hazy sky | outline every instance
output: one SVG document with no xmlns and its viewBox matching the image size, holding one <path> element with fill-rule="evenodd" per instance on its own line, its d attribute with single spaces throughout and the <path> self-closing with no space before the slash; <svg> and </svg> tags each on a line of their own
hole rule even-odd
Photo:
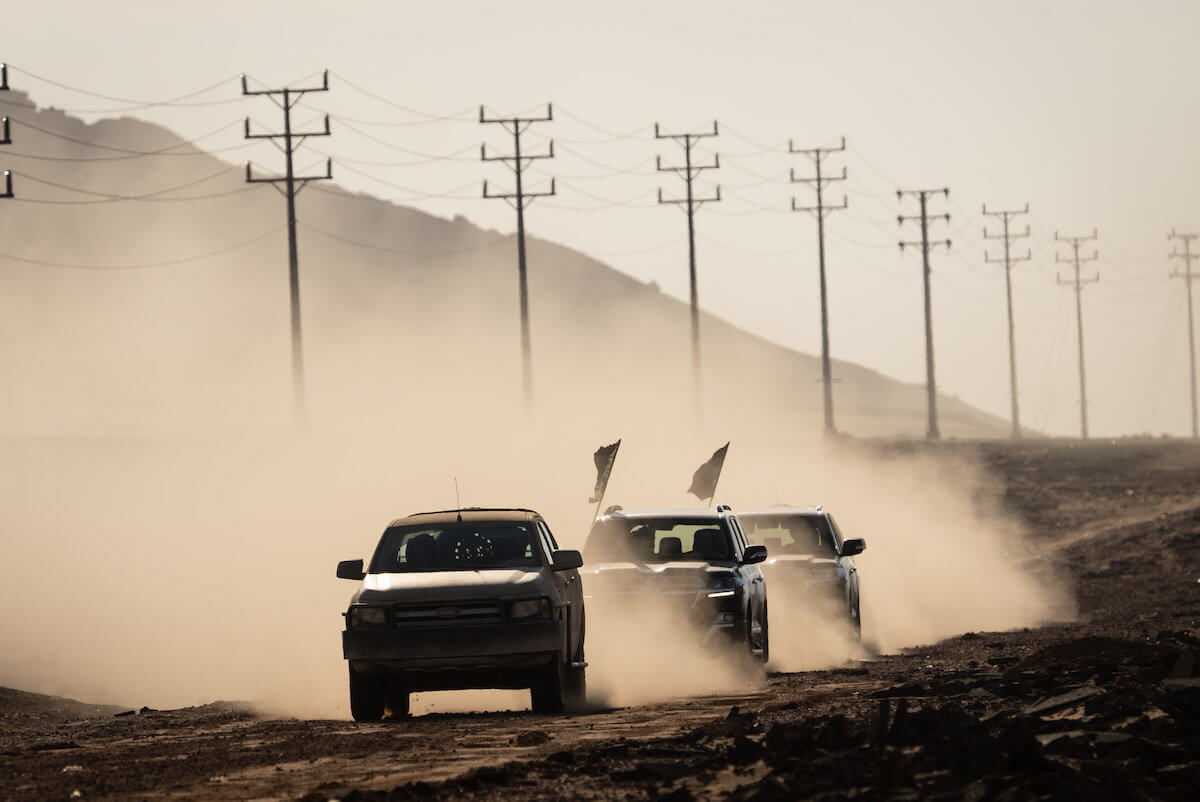
<svg viewBox="0 0 1200 802">
<path fill-rule="evenodd" d="M 787 210 L 790 196 L 810 204 L 810 188 L 786 183 L 790 165 L 807 174 L 810 162 L 786 153 L 788 138 L 805 147 L 848 139 L 849 150 L 826 164 L 849 167 L 850 180 L 831 190 L 851 203 L 827 223 L 833 353 L 911 382 L 925 377 L 919 253 L 897 251 L 896 188 L 950 187 L 951 222 L 932 233 L 954 238 L 953 250 L 934 254 L 935 337 L 940 388 L 997 414 L 1007 415 L 1009 386 L 1002 268 L 983 263 L 980 204 L 1011 209 L 1030 202 L 1033 261 L 1016 269 L 1016 307 L 1023 421 L 1056 434 L 1078 431 L 1074 302 L 1070 290 L 1056 285 L 1053 233 L 1098 233 L 1100 283 L 1086 289 L 1084 308 L 1093 434 L 1188 431 L 1186 316 L 1182 282 L 1168 280 L 1168 229 L 1200 231 L 1199 165 L 1192 141 L 1198 115 L 1191 84 L 1200 4 L 1184 2 L 653 3 L 253 2 L 8 2 L 3 58 L 13 66 L 10 82 L 43 104 L 89 111 L 123 106 L 44 83 L 37 76 L 121 99 L 171 98 L 230 79 L 186 105 L 127 112 L 166 124 L 191 138 L 228 126 L 200 143 L 213 148 L 239 145 L 243 114 L 274 128 L 279 114 L 266 99 L 240 99 L 236 73 L 274 86 L 330 68 L 332 92 L 307 98 L 298 122 L 332 112 L 334 136 L 313 142 L 312 163 L 332 153 L 339 184 L 509 232 L 516 224 L 507 204 L 479 199 L 481 178 L 508 183 L 502 167 L 477 161 L 481 140 L 500 151 L 511 145 L 496 127 L 478 125 L 478 103 L 498 112 L 527 111 L 554 100 L 555 120 L 535 130 L 556 140 L 557 159 L 538 163 L 533 184 L 557 176 L 559 195 L 533 205 L 527 219 L 531 233 L 579 248 L 686 298 L 686 232 L 680 210 L 655 204 L 656 188 L 676 194 L 680 180 L 654 171 L 654 155 L 675 164 L 678 146 L 652 139 L 655 120 L 671 131 L 721 124 L 721 137 L 704 141 L 705 152 L 720 152 L 722 169 L 704 174 L 702 187 L 721 183 L 724 200 L 699 212 L 700 303 L 718 315 L 781 343 L 818 352 L 815 222 Z M 279 159 L 267 144 L 254 144 L 221 155 L 275 166 Z"/>
</svg>

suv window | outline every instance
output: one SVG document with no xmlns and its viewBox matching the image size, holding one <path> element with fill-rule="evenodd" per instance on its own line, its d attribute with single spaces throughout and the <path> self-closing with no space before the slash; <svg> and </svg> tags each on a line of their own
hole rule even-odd
<svg viewBox="0 0 1200 802">
<path fill-rule="evenodd" d="M 600 521 L 594 526 L 585 546 L 584 557 L 586 561 L 603 562 L 625 561 L 642 562 L 699 561 L 732 561 L 735 553 L 729 531 L 720 520 L 687 518 L 648 518 L 644 519 L 616 517 Z"/>
<path fill-rule="evenodd" d="M 824 515 L 813 514 L 764 514 L 760 515 L 742 515 L 742 521 L 749 530 L 751 542 L 766 546 L 769 554 L 784 554 L 809 555 L 823 557 L 836 557 L 836 547 Z"/>
<path fill-rule="evenodd" d="M 385 531 L 371 563 L 369 573 L 418 572 L 499 568 L 540 567 L 542 561 L 534 549 L 532 527 L 523 523 L 456 523 L 440 525 L 416 525 L 393 527 Z"/>
</svg>

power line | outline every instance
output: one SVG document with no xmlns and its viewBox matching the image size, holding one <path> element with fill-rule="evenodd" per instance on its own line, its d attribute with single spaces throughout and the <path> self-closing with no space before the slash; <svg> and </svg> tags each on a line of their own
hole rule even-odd
<svg viewBox="0 0 1200 802">
<path fill-rule="evenodd" d="M 122 264 L 105 264 L 65 263 L 8 254 L 0 254 L 0 258 L 22 263 L 47 267 L 99 271 L 119 271 L 138 270 L 167 267 L 204 260 L 238 250 L 276 234 L 283 228 L 281 226 L 250 238 L 217 250 L 195 255 L 168 260 L 144 263 Z"/>
<path fill-rule="evenodd" d="M 249 117 L 245 118 L 245 138 L 250 139 L 266 139 L 280 149 L 285 158 L 285 175 L 281 177 L 257 178 L 253 176 L 251 162 L 247 161 L 245 167 L 247 183 L 268 183 L 286 198 L 289 265 L 294 412 L 297 422 L 303 422 L 305 415 L 305 396 L 296 223 L 295 197 L 310 182 L 332 179 L 332 159 L 327 159 L 325 175 L 295 176 L 293 161 L 295 152 L 308 137 L 330 135 L 329 116 L 325 115 L 325 126 L 323 131 L 293 132 L 291 125 L 291 111 L 307 93 L 328 91 L 328 73 L 322 70 L 322 83 L 319 87 L 249 90 L 246 75 L 242 75 L 242 93 L 248 96 L 266 96 L 282 109 L 284 128 L 283 133 L 251 133 Z"/>
<path fill-rule="evenodd" d="M 1060 275 L 1056 277 L 1058 284 L 1073 285 L 1075 293 L 1077 320 L 1081 427 L 1081 437 L 1085 440 L 1089 438 L 1084 343 L 1082 313 L 1082 289 L 1084 285 L 1099 281 L 1099 274 L 1087 279 L 1081 278 L 1081 264 L 1098 259 L 1098 252 L 1090 256 L 1080 256 L 1080 246 L 1083 242 L 1095 240 L 1099 234 L 1094 230 L 1093 234 L 1088 236 L 1060 237 L 1056 230 L 1054 237 L 1056 241 L 1071 243 L 1073 255 L 1071 259 L 1064 259 L 1056 252 L 1056 262 L 1072 262 L 1074 267 L 1074 280 L 1063 281 Z"/>
<path fill-rule="evenodd" d="M 797 149 L 790 139 L 788 145 L 788 153 L 807 155 L 813 162 L 815 177 L 802 177 L 796 175 L 794 168 L 790 169 L 789 180 L 793 183 L 811 183 L 816 191 L 816 206 L 797 207 L 794 195 L 791 200 L 791 211 L 815 212 L 818 232 L 819 295 L 820 299 L 822 350 L 822 378 L 825 433 L 831 435 L 835 433 L 832 386 L 833 382 L 830 351 L 824 227 L 825 213 L 848 208 L 848 198 L 844 194 L 842 204 L 837 206 L 827 206 L 824 201 L 824 190 L 827 183 L 846 180 L 847 173 L 844 165 L 840 176 L 822 175 L 823 159 L 831 153 L 845 152 L 845 137 L 837 147 Z"/>
<path fill-rule="evenodd" d="M 1004 240 L 1004 259 L 992 259 L 985 249 L 985 263 L 1003 263 L 1005 268 L 1005 277 L 1010 365 L 1010 383 L 1012 436 L 1013 440 L 1021 439 L 1021 433 L 1017 381 L 1015 331 L 1012 285 L 1012 266 L 1014 262 L 1030 261 L 1031 253 L 1028 249 L 1024 256 L 1014 256 L 1011 252 L 1011 240 L 1030 237 L 1030 230 L 1027 224 L 1024 233 L 1011 231 L 1010 218 L 1030 213 L 1028 203 L 1023 210 L 996 210 L 988 212 L 985 203 L 982 208 L 982 215 L 1001 217 L 1003 230 L 1000 235 L 989 235 L 985 227 L 983 231 L 983 239 Z"/>
<path fill-rule="evenodd" d="M 685 156 L 684 166 L 663 166 L 659 155 L 656 159 L 656 170 L 660 172 L 673 172 L 683 177 L 686 188 L 686 197 L 682 199 L 665 199 L 659 187 L 658 194 L 658 204 L 683 205 L 687 216 L 689 256 L 690 303 L 693 365 L 694 397 L 700 404 L 702 384 L 701 377 L 700 335 L 694 221 L 695 212 L 705 203 L 721 201 L 720 184 L 716 188 L 716 195 L 703 198 L 697 197 L 694 192 L 693 182 L 704 170 L 720 168 L 719 155 L 715 155 L 712 164 L 693 164 L 693 148 L 702 138 L 718 136 L 718 126 L 715 120 L 711 132 L 671 134 L 662 132 L 657 121 L 655 125 L 655 139 L 673 139 L 682 144 Z"/>
<path fill-rule="evenodd" d="M 547 103 L 545 116 L 527 117 L 516 115 L 505 117 L 488 117 L 482 105 L 479 111 L 479 123 L 484 124 L 498 124 L 513 136 L 514 150 L 513 155 L 488 156 L 485 145 L 481 144 L 481 161 L 501 161 L 513 171 L 515 179 L 515 193 L 489 193 L 487 179 L 483 183 L 483 198 L 488 199 L 503 199 L 516 209 L 517 219 L 519 306 L 524 398 L 527 412 L 532 412 L 533 400 L 533 384 L 524 220 L 524 209 L 534 198 L 555 196 L 555 183 L 552 177 L 549 191 L 527 192 L 523 187 L 523 172 L 537 160 L 554 158 L 554 142 L 550 140 L 548 152 L 535 154 L 523 154 L 521 148 L 521 136 L 535 123 L 553 121 L 553 106 Z"/>
<path fill-rule="evenodd" d="M 1200 438 L 1200 419 L 1198 413 L 1196 363 L 1193 304 L 1192 282 L 1200 276 L 1192 271 L 1192 261 L 1200 255 L 1191 253 L 1191 242 L 1200 236 L 1194 233 L 1178 233 L 1173 228 L 1167 238 L 1180 240 L 1183 248 L 1182 253 L 1173 250 L 1169 258 L 1183 259 L 1184 267 L 1182 272 L 1176 271 L 1171 274 L 1173 278 L 1183 278 L 1186 289 L 1188 320 L 1188 342 L 1192 435 L 1193 439 Z"/>
<path fill-rule="evenodd" d="M 194 152 L 174 153 L 170 151 L 187 146 L 195 146 L 200 141 L 237 125 L 236 122 L 226 124 L 192 140 L 181 141 L 160 149 L 146 151 L 107 145 L 71 137 L 40 127 L 21 119 L 12 119 L 13 124 L 36 131 L 46 136 L 84 146 L 129 155 L 120 157 L 112 157 L 112 160 L 148 156 L 187 156 L 208 155 L 247 147 L 247 143 L 204 151 L 198 150 Z M 82 161 L 103 161 L 108 159 L 100 158 L 98 159 L 78 159 Z"/>
<path fill-rule="evenodd" d="M 109 201 L 173 200 L 159 197 L 168 193 L 198 185 L 239 169 L 234 166 L 226 166 L 210 174 L 167 188 L 150 192 L 131 195 L 93 191 L 47 180 L 21 173 L 22 177 L 36 183 L 86 195 L 97 197 Z"/>
<path fill-rule="evenodd" d="M 171 98 L 147 101 L 126 98 L 108 95 L 91 91 L 39 75 L 19 67 L 11 66 L 14 71 L 25 76 L 49 85 L 90 97 L 125 104 L 124 106 L 93 109 L 79 108 L 64 108 L 59 110 L 74 113 L 112 113 L 164 106 L 208 106 L 225 104 L 238 101 L 236 97 L 205 101 L 183 102 L 210 92 L 236 80 L 238 76 L 229 76 L 205 87 Z M 14 105 L 36 107 L 36 104 L 18 104 Z M 5 68 L 11 65 L 0 65 Z"/>
<path fill-rule="evenodd" d="M 422 249 L 405 249 L 376 245 L 345 237 L 299 219 L 298 221 L 300 227 L 331 239 L 363 249 L 385 253 L 422 256 L 435 256 L 450 255 L 487 250 L 507 244 L 509 238 L 503 237 L 498 237 L 480 245 L 458 248 Z"/>
<path fill-rule="evenodd" d="M 931 242 L 928 236 L 929 217 L 927 207 L 928 197 L 932 194 L 941 194 L 948 199 L 949 193 L 948 187 L 934 190 L 897 190 L 897 196 L 901 201 L 906 194 L 918 198 L 920 207 L 920 216 L 898 216 L 898 222 L 902 227 L 905 222 L 919 221 L 921 229 L 921 240 L 916 242 L 899 241 L 901 252 L 907 246 L 920 246 L 923 260 L 923 272 L 927 381 L 928 440 L 937 440 L 940 436 L 938 423 L 934 358 L 931 302 L 931 289 L 929 255 L 930 249 L 940 245 L 950 248 L 952 240 L 948 239 Z M 951 216 L 947 213 L 938 216 L 949 222 Z"/>
</svg>

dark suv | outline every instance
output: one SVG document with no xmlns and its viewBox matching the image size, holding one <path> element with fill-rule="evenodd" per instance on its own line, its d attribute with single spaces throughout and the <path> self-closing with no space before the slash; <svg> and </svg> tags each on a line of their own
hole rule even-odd
<svg viewBox="0 0 1200 802">
<path fill-rule="evenodd" d="M 835 615 L 844 616 L 849 622 L 854 635 L 860 638 L 862 624 L 857 570 L 852 557 L 866 550 L 866 540 L 844 538 L 833 517 L 821 507 L 778 507 L 738 513 L 751 542 L 766 546 L 771 556 L 762 569 L 771 580 L 777 596 L 803 595 L 803 604 L 825 604 Z"/>
<path fill-rule="evenodd" d="M 715 510 L 626 511 L 613 506 L 595 521 L 585 546 L 589 597 L 602 605 L 630 602 L 653 616 L 656 607 L 665 614 L 677 612 L 699 629 L 704 642 L 731 640 L 764 664 L 769 656 L 768 606 L 764 576 L 758 565 L 767 558 L 767 550 L 761 545 L 750 545 L 734 513 L 724 504 Z"/>
<path fill-rule="evenodd" d="M 480 688 L 530 688 L 534 711 L 556 713 L 582 702 L 586 692 L 583 595 L 578 569 L 583 564 L 579 551 L 559 549 L 545 521 L 532 509 L 467 509 L 417 514 L 393 521 L 385 530 L 365 573 L 362 559 L 338 563 L 337 577 L 362 581 L 345 614 L 343 653 L 348 662 L 351 710 L 355 721 L 379 720 L 387 710 L 395 718 L 408 714 L 410 692 Z"/>
</svg>

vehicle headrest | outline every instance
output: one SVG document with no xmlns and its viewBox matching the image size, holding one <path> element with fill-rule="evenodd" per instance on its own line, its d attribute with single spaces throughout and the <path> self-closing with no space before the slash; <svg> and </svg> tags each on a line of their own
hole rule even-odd
<svg viewBox="0 0 1200 802">
<path fill-rule="evenodd" d="M 699 556 L 710 559 L 725 557 L 727 551 L 723 539 L 721 529 L 702 529 L 695 532 L 693 544 L 693 551 Z"/>
<path fill-rule="evenodd" d="M 782 537 L 767 537 L 763 539 L 763 544 L 767 549 L 769 553 L 775 553 L 777 550 L 782 551 L 784 541 Z"/>
<path fill-rule="evenodd" d="M 658 548 L 658 555 L 662 558 L 673 559 L 682 555 L 682 546 L 681 539 L 677 537 L 669 536 L 661 539 Z"/>
<path fill-rule="evenodd" d="M 433 564 L 437 550 L 437 542 L 431 534 L 423 533 L 410 539 L 406 547 L 406 561 L 408 565 L 418 568 L 424 568 L 429 567 Z"/>
</svg>

